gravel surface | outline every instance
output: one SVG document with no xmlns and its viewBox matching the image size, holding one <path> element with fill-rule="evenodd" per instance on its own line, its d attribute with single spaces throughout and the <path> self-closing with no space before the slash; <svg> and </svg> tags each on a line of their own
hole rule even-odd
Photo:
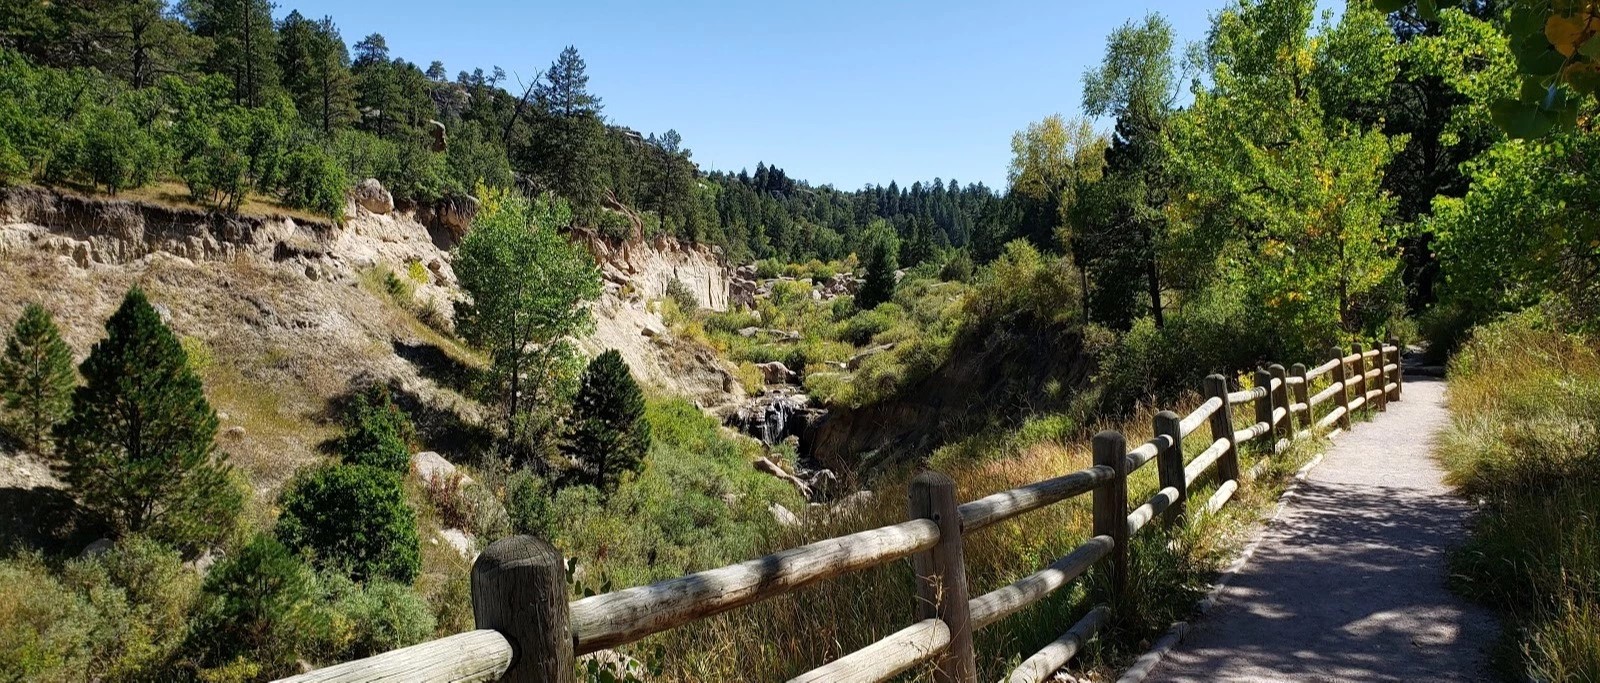
<svg viewBox="0 0 1600 683">
<path fill-rule="evenodd" d="M 1470 507 L 1452 493 L 1431 456 L 1432 441 L 1447 422 L 1443 381 L 1408 377 L 1402 401 L 1338 438 L 1321 463 L 1293 493 L 1279 518 L 1264 530 L 1260 548 L 1219 595 L 1215 606 L 1195 623 L 1184 643 L 1167 655 L 1148 681 L 1490 681 L 1485 658 L 1499 628 L 1488 612 L 1459 598 L 1446 588 L 1447 552 L 1464 540 Z"/>
</svg>

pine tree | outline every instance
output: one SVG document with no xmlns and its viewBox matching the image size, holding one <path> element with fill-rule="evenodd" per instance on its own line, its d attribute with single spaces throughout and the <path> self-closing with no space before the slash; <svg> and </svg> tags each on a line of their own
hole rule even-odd
<svg viewBox="0 0 1600 683">
<path fill-rule="evenodd" d="M 574 405 L 568 451 L 582 469 L 585 481 L 604 492 L 614 491 L 623 473 L 639 470 L 651 443 L 650 426 L 644 418 L 644 398 L 626 363 L 617 350 L 609 350 L 596 357 L 585 369 Z"/>
<path fill-rule="evenodd" d="M 266 95 L 278 86 L 277 53 L 277 35 L 272 17 L 273 5 L 266 0 L 188 0 L 182 4 L 182 10 L 197 35 L 213 39 L 214 43 L 208 70 L 228 75 L 233 81 L 235 103 L 250 106 L 261 106 L 266 100 Z"/>
<path fill-rule="evenodd" d="M 587 90 L 586 64 L 574 47 L 568 46 L 544 74 L 543 80 L 534 87 L 533 93 L 540 106 L 535 138 L 524 153 L 525 166 L 536 169 L 556 194 L 570 200 L 580 215 L 588 215 L 598 208 L 605 185 L 604 147 L 606 128 L 601 116 L 601 101 Z"/>
<path fill-rule="evenodd" d="M 47 436 L 52 428 L 66 418 L 71 407 L 71 394 L 76 381 L 70 348 L 64 342 L 50 313 L 39 304 L 28 304 L 16 322 L 0 361 L 0 397 L 9 411 L 13 411 L 18 422 L 13 430 L 26 446 L 37 451 L 45 449 Z"/>
<path fill-rule="evenodd" d="M 175 545 L 223 532 L 240 502 L 238 492 L 228 480 L 226 465 L 213 455 L 218 420 L 202 391 L 201 382 L 188 365 L 186 353 L 139 288 L 134 287 L 106 324 L 107 337 L 95 345 L 80 369 L 86 383 L 73 392 L 71 417 L 55 429 L 60 455 L 66 464 L 65 478 L 87 510 L 104 518 L 120 533 L 148 532 Z"/>
<path fill-rule="evenodd" d="M 857 306 L 863 310 L 871 309 L 892 299 L 897 284 L 895 274 L 897 267 L 894 251 L 894 246 L 883 241 L 879 241 L 872 246 L 863 283 L 855 298 Z"/>
</svg>

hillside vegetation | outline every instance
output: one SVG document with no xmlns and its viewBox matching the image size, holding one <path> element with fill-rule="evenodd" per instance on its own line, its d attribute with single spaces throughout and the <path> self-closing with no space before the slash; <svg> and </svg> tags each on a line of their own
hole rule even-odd
<svg viewBox="0 0 1600 683">
<path fill-rule="evenodd" d="M 964 500 L 1086 466 L 1088 435 L 1107 426 L 1147 438 L 1153 409 L 1196 406 L 1201 378 L 1219 372 L 1240 388 L 1263 362 L 1315 362 L 1335 347 L 1395 338 L 1451 360 L 1453 429 L 1439 449 L 1457 485 L 1484 505 L 1472 542 L 1456 556 L 1461 589 L 1508 612 L 1506 674 L 1575 681 L 1597 677 L 1593 522 L 1600 242 L 1595 126 L 1600 3 L 1354 2 L 1319 21 L 1313 0 L 1236 0 L 1214 15 L 1203 42 L 1184 47 L 1161 15 L 1131 20 L 1108 36 L 1104 60 L 1082 72 L 1083 116 L 1046 115 L 1015 133 L 1005 189 L 941 179 L 846 190 L 797 180 L 767 162 L 739 172 L 701 172 L 677 132 L 643 135 L 608 119 L 575 47 L 516 93 L 500 67 L 458 72 L 394 56 L 377 33 L 347 45 L 333 19 L 274 18 L 266 0 L 0 1 L 0 189 L 34 203 L 0 217 L 0 400 L 0 681 L 254 681 L 369 655 L 471 628 L 468 567 L 482 545 L 512 533 L 548 538 L 569 560 L 573 596 L 637 585 L 904 518 L 905 484 L 922 467 L 952 474 Z M 904 626 L 914 601 L 902 562 L 676 629 L 621 650 L 655 681 L 783 679 Z M 1131 596 L 1074 666 L 1108 676 L 1187 610 L 1315 443 L 1275 459 L 1225 513 L 1187 520 L 1139 542 Z M 997 586 L 1056 558 L 1090 533 L 1082 498 L 980 535 L 966 551 L 974 585 Z M 1109 593 L 1096 574 L 980 636 L 982 675 L 995 679 Z M 794 400 L 818 420 L 800 444 L 754 440 L 718 424 L 745 397 Z M 634 271 L 632 255 L 693 248 L 703 282 Z M 707 395 L 674 396 L 629 357 L 659 373 L 697 367 Z M 167 227 L 134 222 L 152 204 L 186 206 Z M 1129 495 L 1155 490 L 1153 468 L 1143 469 Z M 460 220 L 438 236 L 430 219 Z"/>
</svg>

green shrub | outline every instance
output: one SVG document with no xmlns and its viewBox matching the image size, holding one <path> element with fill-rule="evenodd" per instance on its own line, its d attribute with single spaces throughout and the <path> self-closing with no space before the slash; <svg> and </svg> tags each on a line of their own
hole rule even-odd
<svg viewBox="0 0 1600 683">
<path fill-rule="evenodd" d="M 343 168 L 331 154 L 316 146 L 304 146 L 285 157 L 282 187 L 283 202 L 290 207 L 310 210 L 337 220 L 342 220 L 346 199 L 346 194 L 351 182 Z"/>
<path fill-rule="evenodd" d="M 506 506 L 513 532 L 517 534 L 532 535 L 544 538 L 550 537 L 555 516 L 552 499 L 554 494 L 543 479 L 526 470 L 520 470 L 510 478 L 506 488 Z"/>
<path fill-rule="evenodd" d="M 365 465 L 402 475 L 408 471 L 410 458 L 410 441 L 414 436 L 414 428 L 404 412 L 392 402 L 388 388 L 380 384 L 376 384 L 354 395 L 342 418 L 344 433 L 337 442 L 337 447 L 346 463 L 354 465 Z"/>
<path fill-rule="evenodd" d="M 160 149 L 150 134 L 141 128 L 130 113 L 114 106 L 94 108 L 83 126 L 79 160 L 85 175 L 114 196 L 120 190 L 148 184 L 159 167 Z"/>
<path fill-rule="evenodd" d="M 226 463 L 214 451 L 218 421 L 179 342 L 138 288 L 133 288 L 106 324 L 107 337 L 95 344 L 80 370 L 86 383 L 73 393 L 71 416 L 55 430 L 60 456 L 66 463 L 66 478 L 85 509 L 109 522 L 118 532 L 146 532 L 189 553 L 226 537 L 243 505 L 243 495 L 230 478 Z M 140 416 L 136 421 L 124 418 L 130 413 Z"/>
<path fill-rule="evenodd" d="M 216 564 L 206 576 L 203 586 L 204 602 L 192 632 L 192 647 L 198 654 L 202 668 L 243 668 L 255 671 L 257 676 L 269 676 L 287 672 L 299 653 L 312 638 L 312 612 L 316 598 L 316 577 L 304 561 L 270 535 L 258 534 L 248 543 Z"/>
<path fill-rule="evenodd" d="M 651 443 L 650 424 L 643 419 L 645 407 L 643 394 L 619 352 L 609 349 L 591 361 L 582 376 L 578 393 L 573 405 L 572 424 L 567 448 L 575 462 L 579 463 L 582 480 L 602 491 L 613 491 L 624 474 L 639 470 Z"/>
<path fill-rule="evenodd" d="M 951 281 L 966 282 L 972 278 L 974 265 L 970 255 L 966 250 L 952 252 L 950 257 L 944 263 L 940 272 L 940 280 Z"/>
<path fill-rule="evenodd" d="M 343 662 L 367 657 L 418 643 L 433 636 L 435 619 L 427 604 L 407 586 L 384 580 L 372 580 L 361 585 L 338 573 L 323 573 L 317 577 L 322 596 L 318 622 L 322 627 L 316 649 L 319 658 L 328 662 Z"/>
<path fill-rule="evenodd" d="M 333 136 L 332 155 L 344 169 L 348 178 L 357 181 L 372 178 L 386 181 L 398 175 L 399 153 L 396 144 L 365 131 L 353 130 L 340 130 Z M 390 187 L 391 192 L 396 188 Z"/>
<path fill-rule="evenodd" d="M 34 554 L 0 560 L 0 641 L 0 675 L 9 680 L 44 681 L 117 680 L 158 680 L 172 669 L 184 642 L 190 613 L 198 595 L 199 576 L 183 566 L 176 552 L 148 539 L 134 536 L 126 538 L 102 556 L 71 561 L 55 569 Z"/>
<path fill-rule="evenodd" d="M 673 301 L 682 313 L 693 313 L 698 307 L 698 298 L 686 283 L 675 277 L 668 281 L 665 290 L 667 297 Z"/>
<path fill-rule="evenodd" d="M 39 304 L 28 304 L 14 326 L 0 358 L 0 396 L 6 409 L 14 414 L 9 428 L 27 446 L 40 451 L 48 445 L 46 440 L 51 430 L 69 415 L 71 407 L 71 395 L 77 379 L 70 348 L 63 341 L 51 314 Z"/>
<path fill-rule="evenodd" d="M 420 568 L 420 553 L 415 514 L 407 505 L 399 475 L 365 465 L 331 465 L 317 468 L 296 478 L 289 484 L 280 501 L 282 512 L 276 527 L 276 535 L 286 546 L 305 554 L 318 566 L 340 569 L 359 581 L 371 578 L 386 578 L 402 582 L 412 581 Z"/>
</svg>

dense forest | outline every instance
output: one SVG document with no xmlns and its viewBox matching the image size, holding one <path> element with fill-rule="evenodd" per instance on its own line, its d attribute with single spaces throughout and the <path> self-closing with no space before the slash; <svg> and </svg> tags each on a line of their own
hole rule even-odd
<svg viewBox="0 0 1600 683">
<path fill-rule="evenodd" d="M 260 680 L 402 646 L 471 627 L 462 557 L 425 539 L 448 526 L 485 541 L 517 532 L 545 537 L 586 568 L 575 594 L 681 575 L 904 514 L 901 497 L 883 495 L 860 517 L 826 514 L 803 526 L 776 522 L 769 504 L 806 509 L 809 499 L 749 465 L 799 468 L 795 446 L 733 438 L 690 400 L 645 391 L 617 350 L 584 359 L 573 341 L 593 331 L 602 271 L 567 231 L 589 227 L 616 239 L 666 237 L 720 247 L 733 264 L 756 261 L 761 297 L 727 312 L 703 310 L 683 283 L 638 307 L 728 367 L 749 396 L 767 391 L 763 367 L 781 363 L 784 387 L 841 412 L 904 401 L 969 356 L 998 349 L 1018 376 L 989 376 L 978 425 L 895 461 L 881 452 L 848 483 L 902 491 L 909 468 L 931 465 L 990 491 L 1079 468 L 1089 429 L 1187 399 L 1211 372 L 1241 379 L 1264 361 L 1322 358 L 1330 346 L 1396 339 L 1450 364 L 1457 420 L 1440 450 L 1455 484 L 1485 501 L 1485 523 L 1456 562 L 1458 588 L 1509 616 L 1507 670 L 1557 681 L 1594 678 L 1600 579 L 1592 520 L 1539 505 L 1553 495 L 1589 511 L 1600 490 L 1593 425 L 1599 412 L 1600 208 L 1597 184 L 1600 2 L 1351 0 L 1341 13 L 1320 15 L 1313 0 L 1233 0 L 1215 14 L 1203 41 L 1185 47 L 1162 15 L 1132 19 L 1108 35 L 1102 61 L 1056 78 L 1082 84 L 1082 112 L 1047 114 L 1012 135 L 1006 188 L 936 177 L 849 189 L 800 181 L 766 160 L 740 171 L 701 170 L 677 131 L 642 134 L 610 119 L 574 46 L 525 82 L 497 65 L 450 73 L 441 62 L 393 55 L 378 33 L 349 44 L 332 17 L 282 16 L 265 0 L 0 0 L 0 184 L 184 203 L 223 213 L 281 212 L 342 222 L 352 187 L 374 177 L 404 206 L 463 200 L 479 205 L 472 228 L 449 255 L 459 296 L 446 317 L 412 295 L 433 277 L 422 262 L 365 270 L 345 284 L 461 368 L 450 390 L 482 418 L 468 438 L 438 438 L 396 388 L 375 382 L 317 400 L 317 462 L 270 486 L 254 486 L 218 453 L 220 421 L 207 396 L 224 369 L 291 363 L 283 358 L 215 358 L 139 285 L 125 291 L 85 358 L 75 358 L 57 322 L 84 317 L 21 303 L 0 363 L 5 446 L 50 461 L 77 521 L 109 540 L 98 555 L 1 539 L 0 680 Z M 910 604 L 899 576 L 875 576 L 679 629 L 627 650 L 669 681 L 781 678 L 884 635 L 899 615 L 864 599 Z M 1190 604 L 1231 552 L 1192 529 L 1156 552 L 1139 588 L 1167 599 L 1125 607 L 1123 626 L 1094 645 L 1092 665 L 1113 670 L 1181 614 L 1156 605 Z M 1052 624 L 1097 599 L 1090 585 L 984 636 L 986 675 L 1060 633 Z M 971 570 L 988 582 L 1014 581 L 1017 557 L 1056 556 L 1078 540 L 1064 533 L 1040 546 L 1020 534 L 977 547 Z M 475 484 L 420 479 L 410 458 L 444 441 Z M 1194 524 L 1249 524 L 1268 502 L 1262 495 L 1238 512 Z M 1083 527 L 1086 509 L 1063 508 L 1051 528 Z M 400 342 L 372 343 L 387 361 Z"/>
</svg>

